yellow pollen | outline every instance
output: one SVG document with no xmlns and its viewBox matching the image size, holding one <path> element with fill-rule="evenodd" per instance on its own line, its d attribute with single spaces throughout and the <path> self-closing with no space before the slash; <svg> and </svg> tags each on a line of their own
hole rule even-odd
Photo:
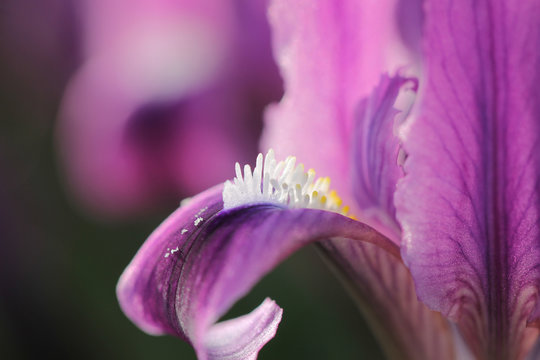
<svg viewBox="0 0 540 360">
<path fill-rule="evenodd" d="M 324 177 L 323 179 L 323 183 L 325 186 L 329 186 L 331 181 L 330 182 L 330 177 Z"/>
<path fill-rule="evenodd" d="M 329 195 L 331 200 L 339 207 L 341 207 L 342 203 L 342 199 L 338 196 L 336 191 L 334 190 L 332 190 Z"/>
</svg>

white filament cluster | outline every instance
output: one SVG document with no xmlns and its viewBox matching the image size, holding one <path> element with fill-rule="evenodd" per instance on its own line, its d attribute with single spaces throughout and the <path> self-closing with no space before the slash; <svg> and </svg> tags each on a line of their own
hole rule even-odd
<svg viewBox="0 0 540 360">
<path fill-rule="evenodd" d="M 285 205 L 291 208 L 310 208 L 327 210 L 337 212 L 346 215 L 349 207 L 342 207 L 342 202 L 336 192 L 330 190 L 330 181 L 328 177 L 315 179 L 315 172 L 312 168 L 306 172 L 302 163 L 296 166 L 296 157 L 289 157 L 284 161 L 276 162 L 273 150 L 269 150 L 264 159 L 262 154 L 258 155 L 255 168 L 252 173 L 250 165 L 244 165 L 244 175 L 238 162 L 235 167 L 236 175 L 233 181 L 226 181 L 223 192 L 224 209 L 228 209 L 248 204 L 266 202 Z"/>
</svg>

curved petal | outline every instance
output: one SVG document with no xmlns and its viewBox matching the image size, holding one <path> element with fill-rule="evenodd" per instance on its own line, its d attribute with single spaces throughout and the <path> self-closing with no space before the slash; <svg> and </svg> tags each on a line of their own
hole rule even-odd
<svg viewBox="0 0 540 360">
<path fill-rule="evenodd" d="M 420 298 L 431 308 L 442 312 L 456 322 L 478 358 L 501 359 L 521 359 L 537 336 L 536 329 L 526 329 L 527 322 L 538 299 L 538 287 L 540 283 L 540 193 L 540 104 L 537 93 L 540 53 L 536 50 L 540 39 L 540 3 L 536 1 L 426 1 L 425 12 L 424 55 L 426 64 L 425 83 L 420 90 L 422 97 L 416 120 L 403 129 L 402 138 L 408 157 L 405 163 L 406 176 L 399 185 L 396 200 L 397 213 L 404 232 L 403 256 L 413 275 Z"/>
<path fill-rule="evenodd" d="M 351 146 L 350 136 L 355 124 L 355 109 L 359 101 L 368 94 L 379 81 L 380 74 L 406 64 L 407 55 L 400 53 L 399 37 L 395 20 L 396 2 L 392 0 L 370 1 L 357 1 L 351 0 L 337 1 L 327 0 L 314 2 L 309 0 L 291 2 L 282 0 L 274 0 L 269 9 L 270 22 L 273 32 L 274 53 L 284 79 L 285 94 L 281 102 L 268 108 L 265 118 L 265 128 L 261 144 L 263 149 L 273 148 L 279 158 L 293 154 L 303 161 L 308 168 L 312 167 L 332 178 L 333 186 L 342 197 L 352 200 L 352 189 L 349 157 Z"/>
<path fill-rule="evenodd" d="M 391 77 L 383 75 L 378 86 L 374 90 L 371 95 L 360 103 L 352 137 L 352 147 L 353 151 L 351 164 L 353 189 L 356 202 L 361 211 L 359 215 L 361 220 L 372 226 L 399 244 L 400 240 L 400 228 L 395 218 L 394 195 L 397 182 L 403 175 L 400 162 L 402 155 L 398 137 L 394 130 L 399 112 L 395 104 L 402 89 L 411 90 L 402 93 L 400 106 L 404 107 L 400 118 L 406 117 L 416 90 L 416 81 L 399 76 Z"/>
<path fill-rule="evenodd" d="M 249 314 L 230 320 L 225 321 L 218 323 L 211 327 L 206 335 L 204 346 L 209 352 L 209 358 L 216 359 L 228 359 L 232 358 L 243 359 L 256 359 L 259 350 L 269 341 L 274 337 L 282 316 L 282 309 L 273 301 L 267 298 L 264 302 Z"/>
<path fill-rule="evenodd" d="M 174 213 L 150 236 L 121 277 L 117 290 L 119 301 L 126 315 L 143 330 L 153 334 L 167 333 L 178 336 L 191 343 L 200 359 L 236 359 L 255 358 L 261 347 L 274 336 L 282 311 L 273 301 L 267 299 L 249 315 L 219 323 L 219 318 L 262 277 L 290 254 L 308 243 L 338 237 L 332 244 L 325 245 L 326 251 L 336 251 L 336 247 L 361 252 L 360 256 L 352 252 L 351 257 L 359 261 L 346 276 L 351 276 L 353 288 L 374 311 L 369 311 L 387 337 L 388 352 L 401 358 L 430 358 L 436 352 L 452 358 L 453 344 L 446 322 L 417 302 L 408 271 L 400 260 L 398 246 L 365 225 L 336 213 L 311 209 L 290 209 L 262 203 L 222 211 L 221 187 L 216 187 L 196 197 Z M 357 247 L 355 243 L 363 243 L 364 247 Z"/>
<path fill-rule="evenodd" d="M 266 301 L 250 315 L 214 325 L 217 320 L 264 275 L 290 254 L 307 243 L 339 235 L 376 243 L 399 258 L 397 247 L 367 226 L 338 214 L 316 210 L 298 209 L 290 210 L 273 205 L 263 204 L 222 211 L 221 188 L 217 187 L 200 195 L 170 216 L 150 237 L 140 250 L 119 281 L 117 292 L 121 306 L 130 319 L 147 332 L 155 334 L 168 333 L 182 337 L 193 345 L 200 359 L 215 358 L 233 358 L 242 359 L 255 356 L 264 343 L 272 338 L 281 316 L 281 310 L 272 301 Z M 233 326 L 237 329 L 233 333 L 225 331 Z M 246 339 L 243 334 L 251 336 Z"/>
</svg>

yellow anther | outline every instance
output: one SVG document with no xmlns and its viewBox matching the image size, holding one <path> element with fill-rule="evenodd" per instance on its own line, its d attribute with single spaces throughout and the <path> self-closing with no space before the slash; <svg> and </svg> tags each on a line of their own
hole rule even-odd
<svg viewBox="0 0 540 360">
<path fill-rule="evenodd" d="M 326 196 L 322 196 L 320 200 L 320 201 L 323 205 L 325 204 L 327 200 Z"/>
<path fill-rule="evenodd" d="M 344 206 L 341 210 L 341 211 L 344 215 L 348 215 L 346 214 L 350 211 L 350 207 L 348 206 Z"/>
<path fill-rule="evenodd" d="M 332 190 L 329 194 L 329 196 L 332 202 L 334 202 L 339 208 L 342 204 L 342 199 L 338 196 L 336 191 L 334 190 Z"/>
<path fill-rule="evenodd" d="M 318 196 L 318 192 L 317 191 L 313 191 L 312 193 L 312 197 L 315 198 L 319 197 Z"/>
</svg>

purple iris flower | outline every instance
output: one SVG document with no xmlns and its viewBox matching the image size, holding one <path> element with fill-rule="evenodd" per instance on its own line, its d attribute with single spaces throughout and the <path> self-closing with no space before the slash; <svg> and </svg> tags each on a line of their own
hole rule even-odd
<svg viewBox="0 0 540 360">
<path fill-rule="evenodd" d="M 99 215 L 114 216 L 134 215 L 152 206 L 182 196 L 192 195 L 227 178 L 230 173 L 228 164 L 239 159 L 246 161 L 257 153 L 257 140 L 262 124 L 262 111 L 265 105 L 280 98 L 281 81 L 271 54 L 269 28 L 265 14 L 266 0 L 251 1 L 241 6 L 238 0 L 215 1 L 203 0 L 87 0 L 79 3 L 82 22 L 83 63 L 72 79 L 65 93 L 58 128 L 58 142 L 69 185 L 77 199 L 90 210 Z"/>
<path fill-rule="evenodd" d="M 255 359 L 260 348 L 274 336 L 283 311 L 268 298 L 249 315 L 221 322 L 219 318 L 263 276 L 288 255 L 307 243 L 315 243 L 348 282 L 389 357 L 413 359 L 510 359 L 537 358 L 539 268 L 540 110 L 536 88 L 540 55 L 540 1 L 498 1 L 424 0 L 422 8 L 421 24 L 395 20 L 395 14 L 412 14 L 394 2 L 326 1 L 321 2 L 273 0 L 269 10 L 276 56 L 285 82 L 285 94 L 280 103 L 269 108 L 262 147 L 277 149 L 257 158 L 255 168 L 237 166 L 235 179 L 201 193 L 174 212 L 147 240 L 119 280 L 117 291 L 121 307 L 131 320 L 148 333 L 176 335 L 191 343 L 200 359 Z M 330 189 L 328 178 L 317 178 L 292 158 L 277 162 L 276 158 L 295 152 L 303 162 L 330 175 L 341 197 Z M 409 77 L 420 67 L 419 75 Z"/>
</svg>

